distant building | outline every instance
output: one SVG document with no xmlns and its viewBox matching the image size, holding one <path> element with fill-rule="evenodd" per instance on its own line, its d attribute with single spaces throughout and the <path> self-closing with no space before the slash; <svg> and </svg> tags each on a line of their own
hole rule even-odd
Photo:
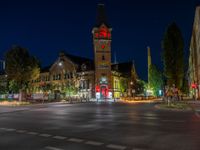
<svg viewBox="0 0 200 150">
<path fill-rule="evenodd" d="M 48 83 L 54 85 L 54 92 L 62 92 L 65 87 L 73 86 L 77 91 L 77 96 L 102 99 L 107 98 L 118 98 L 121 96 L 131 96 L 131 85 L 130 87 L 132 72 L 136 72 L 133 62 L 120 63 L 112 64 L 111 62 L 112 50 L 111 52 L 112 32 L 112 27 L 108 24 L 105 12 L 105 8 L 103 4 L 99 4 L 98 7 L 97 21 L 92 30 L 94 51 L 94 60 L 77 56 L 72 55 L 64 52 L 60 53 L 59 58 L 50 66 L 41 70 L 41 74 L 39 79 L 33 82 L 33 91 L 38 91 L 40 86 L 43 82 Z"/>
<path fill-rule="evenodd" d="M 61 95 L 72 97 L 70 96 L 75 96 L 89 98 L 105 99 L 114 98 L 118 98 L 122 96 L 131 96 L 133 91 L 132 78 L 136 78 L 137 75 L 133 61 L 128 62 L 111 64 L 111 59 L 112 53 L 111 49 L 112 35 L 112 29 L 110 25 L 108 25 L 105 13 L 105 8 L 103 4 L 99 4 L 98 7 L 97 21 L 96 25 L 92 28 L 93 41 L 93 45 L 94 49 L 90 52 L 94 52 L 94 60 L 82 57 L 69 54 L 65 52 L 60 52 L 58 57 L 53 64 L 47 67 L 41 68 L 40 76 L 37 80 L 31 81 L 31 86 L 29 90 L 30 93 L 37 93 L 44 92 L 41 90 L 45 89 L 45 91 L 50 93 L 54 93 L 54 95 L 63 96 Z"/>
<path fill-rule="evenodd" d="M 196 98 L 200 99 L 200 6 L 197 6 L 196 9 L 194 21 L 191 40 L 190 46 L 189 63 L 189 67 L 188 71 L 189 75 L 189 84 L 191 93 L 190 94 Z"/>
<path fill-rule="evenodd" d="M 101 74 L 95 70 L 95 65 L 94 60 L 61 52 L 59 56 L 55 62 L 51 65 L 47 67 L 41 69 L 40 77 L 37 80 L 31 81 L 32 87 L 31 85 L 30 92 L 35 93 L 41 92 L 41 87 L 48 85 L 51 85 L 51 92 L 57 94 L 61 95 L 65 92 L 68 96 L 75 96 L 91 98 L 97 98 L 101 99 L 108 98 L 118 98 L 122 96 L 131 96 L 131 77 L 136 74 L 136 71 L 134 65 L 131 61 L 129 62 L 114 64 L 110 65 L 111 69 L 109 77 L 110 80 L 107 80 L 107 76 L 103 75 L 100 79 L 96 74 Z M 68 88 L 71 87 L 75 93 L 65 88 Z M 110 95 L 107 95 L 107 92 L 110 92 Z"/>
</svg>

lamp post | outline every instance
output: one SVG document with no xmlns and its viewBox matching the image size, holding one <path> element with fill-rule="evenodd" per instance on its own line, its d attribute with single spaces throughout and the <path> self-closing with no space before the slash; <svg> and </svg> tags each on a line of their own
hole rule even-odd
<svg viewBox="0 0 200 150">
<path fill-rule="evenodd" d="M 130 85 L 130 92 L 132 98 L 133 96 L 133 82 L 131 80 Z"/>
<path fill-rule="evenodd" d="M 58 64 L 56 65 L 58 65 L 60 70 L 61 70 L 59 73 L 58 77 L 55 77 L 59 80 L 60 80 L 58 83 L 58 90 L 56 94 L 56 98 L 60 98 L 59 99 L 63 98 L 62 91 L 63 93 L 63 86 L 64 78 L 63 74 L 64 76 L 64 71 L 63 66 L 64 60 L 61 58 L 60 57 Z M 59 93 L 59 97 L 58 95 Z"/>
</svg>

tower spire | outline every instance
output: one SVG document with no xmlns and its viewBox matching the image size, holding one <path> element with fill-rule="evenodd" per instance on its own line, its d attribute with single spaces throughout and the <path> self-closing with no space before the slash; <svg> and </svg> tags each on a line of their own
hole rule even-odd
<svg viewBox="0 0 200 150">
<path fill-rule="evenodd" d="M 106 24 L 104 25 L 108 26 L 107 21 L 107 19 L 105 9 L 105 5 L 103 4 L 98 4 L 97 13 L 97 25 L 96 23 L 97 27 L 98 27 L 103 24 Z"/>
<path fill-rule="evenodd" d="M 134 77 L 134 79 L 138 79 L 138 75 L 136 71 L 135 65 L 135 61 L 133 59 L 132 61 L 132 77 Z"/>
</svg>

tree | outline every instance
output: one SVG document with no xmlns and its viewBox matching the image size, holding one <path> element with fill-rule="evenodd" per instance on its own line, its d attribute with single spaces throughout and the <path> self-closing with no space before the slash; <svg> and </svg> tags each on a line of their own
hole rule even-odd
<svg viewBox="0 0 200 150">
<path fill-rule="evenodd" d="M 171 86 L 174 84 L 177 88 L 181 89 L 183 84 L 184 70 L 184 43 L 182 35 L 180 30 L 176 24 L 174 23 L 172 23 L 167 29 L 166 33 L 165 33 L 162 45 L 163 49 L 163 56 L 164 70 L 164 74 L 166 78 L 167 82 L 168 85 Z"/>
<path fill-rule="evenodd" d="M 146 83 L 142 80 L 137 80 L 137 81 L 134 88 L 135 88 L 135 94 L 137 95 L 144 94 L 145 84 Z"/>
<path fill-rule="evenodd" d="M 13 80 L 10 80 L 9 83 L 9 91 L 13 93 L 18 93 L 19 91 L 19 87 L 17 83 Z"/>
<path fill-rule="evenodd" d="M 128 84 L 127 83 L 128 81 L 124 78 L 122 77 L 120 80 L 120 90 L 123 96 L 124 96 L 124 94 L 128 88 Z"/>
<path fill-rule="evenodd" d="M 40 69 L 39 68 L 39 62 L 35 57 L 30 55 L 27 49 L 24 48 L 19 46 L 14 46 L 16 47 L 12 47 L 6 54 L 6 67 L 5 69 L 8 76 L 8 80 L 13 80 L 18 85 L 19 89 L 19 101 L 24 100 L 25 90 L 29 82 L 38 78 L 39 76 Z"/>
<path fill-rule="evenodd" d="M 151 64 L 149 72 L 149 87 L 152 89 L 155 96 L 159 96 L 159 90 L 161 90 L 163 86 L 163 79 L 162 74 L 157 68 L 155 65 Z"/>
<path fill-rule="evenodd" d="M 39 88 L 42 92 L 43 96 L 42 99 L 44 103 L 45 97 L 48 97 L 48 92 L 51 91 L 53 86 L 52 85 L 52 84 L 44 82 L 41 82 L 40 86 L 39 84 Z"/>
<path fill-rule="evenodd" d="M 8 90 L 6 86 L 0 85 L 0 94 L 4 94 L 8 93 Z"/>
<path fill-rule="evenodd" d="M 49 83 L 43 82 L 39 85 L 39 89 L 44 93 L 51 91 L 53 86 Z"/>
</svg>

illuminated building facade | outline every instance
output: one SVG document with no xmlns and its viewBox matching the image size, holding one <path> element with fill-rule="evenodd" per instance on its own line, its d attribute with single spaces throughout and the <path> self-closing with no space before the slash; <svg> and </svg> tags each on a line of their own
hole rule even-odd
<svg viewBox="0 0 200 150">
<path fill-rule="evenodd" d="M 115 64 L 111 64 L 110 67 L 111 67 L 110 76 L 107 74 L 102 77 L 100 76 L 96 76 L 96 74 L 102 75 L 102 71 L 98 72 L 95 68 L 95 60 L 90 59 L 72 55 L 62 52 L 61 52 L 57 60 L 50 66 L 41 69 L 40 75 L 37 80 L 31 81 L 31 85 L 29 89 L 30 93 L 39 93 L 44 92 L 44 89 L 48 93 L 52 93 L 60 96 L 69 97 L 75 96 L 78 97 L 103 99 L 118 98 L 122 96 L 131 96 L 132 89 L 131 88 L 132 78 L 136 74 L 135 67 L 133 62 L 128 62 Z M 107 81 L 101 78 L 110 78 Z"/>
<path fill-rule="evenodd" d="M 64 52 L 60 52 L 58 59 L 50 66 L 41 69 L 40 77 L 36 80 L 32 81 L 32 88 L 30 89 L 31 93 L 33 93 L 42 92 L 43 88 L 47 90 L 49 92 L 59 95 L 66 94 L 63 96 L 70 96 L 70 97 L 75 95 L 80 97 L 91 98 L 93 97 L 93 91 L 91 91 L 95 88 L 93 87 L 94 83 L 94 69 L 93 60 L 86 58 L 81 57 L 68 54 Z"/>
<path fill-rule="evenodd" d="M 188 69 L 189 77 L 189 85 L 191 90 L 191 95 L 198 99 L 200 99 L 200 6 L 197 6 L 196 9 L 194 21 L 193 27 L 191 40 L 190 47 L 189 64 L 189 71 Z"/>
</svg>

